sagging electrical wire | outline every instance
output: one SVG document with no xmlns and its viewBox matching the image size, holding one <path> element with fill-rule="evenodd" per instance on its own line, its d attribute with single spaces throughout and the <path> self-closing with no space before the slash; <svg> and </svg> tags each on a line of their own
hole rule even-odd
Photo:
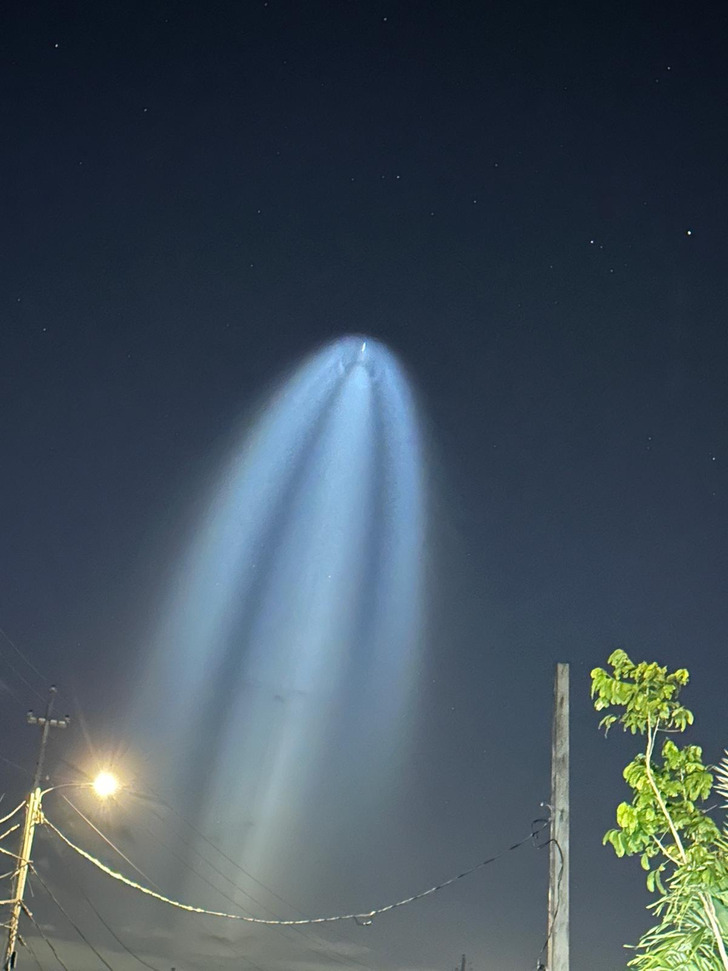
<svg viewBox="0 0 728 971">
<path fill-rule="evenodd" d="M 0 837 L 0 842 L 4 839 L 20 828 L 21 823 L 17 823 L 11 827 L 3 833 Z M 18 860 L 18 855 L 1 847 L 0 846 L 0 851 L 4 854 L 12 857 Z"/>
<path fill-rule="evenodd" d="M 284 905 L 302 913 L 279 894 L 257 878 L 240 864 L 213 843 L 206 835 L 183 816 L 174 806 L 167 802 L 157 793 L 153 793 L 156 801 L 174 815 L 200 839 L 236 869 L 249 879 L 278 900 Z M 206 858 L 196 851 L 202 859 L 232 885 L 239 889 L 228 877 Z M 159 814 L 154 813 L 160 821 L 164 821 Z"/>
<path fill-rule="evenodd" d="M 308 943 L 303 944 L 304 949 L 319 960 L 322 954 L 328 956 L 334 952 L 337 961 L 367 971 L 373 971 L 371 966 L 338 951 L 336 941 L 324 941 L 311 935 L 302 927 L 284 927 L 275 928 L 282 933 L 292 932 Z M 243 894 L 266 913 L 278 919 L 278 914 L 247 890 L 236 883 L 207 857 L 193 846 L 189 847 L 205 865 L 209 867 L 230 885 L 234 891 Z M 173 857 L 221 896 L 240 909 L 240 903 L 205 876 L 175 851 L 169 844 L 155 836 L 149 828 L 144 826 L 145 832 L 164 847 Z M 190 829 L 198 835 L 222 856 L 270 894 L 281 900 L 285 905 L 303 914 L 247 871 L 216 847 L 179 814 L 172 810 Z M 156 818 L 163 821 L 159 813 L 153 812 Z"/>
<path fill-rule="evenodd" d="M 203 832 L 181 814 L 172 804 L 168 802 L 158 793 L 150 790 L 156 802 L 174 816 L 202 841 L 239 872 L 286 907 L 304 916 L 303 912 L 254 875 L 210 840 Z M 191 847 L 198 857 L 236 890 L 241 892 L 269 913 L 276 913 L 271 908 L 266 906 L 250 893 L 236 883 L 207 857 L 195 848 Z M 374 971 L 369 965 L 350 956 L 336 952 L 337 941 L 326 941 L 329 952 L 334 951 L 337 961 L 369 971 Z M 307 935 L 303 928 L 295 926 L 289 929 L 318 945 L 318 951 L 322 950 L 315 940 Z M 137 792 L 136 795 L 147 803 L 148 797 L 146 793 Z M 153 815 L 162 822 L 167 821 L 152 808 Z M 226 894 L 222 894 L 226 899 L 230 899 Z"/>
<path fill-rule="evenodd" d="M 127 863 L 149 883 L 158 890 L 161 889 L 124 854 L 97 826 L 80 811 L 68 797 L 64 795 L 65 800 L 71 807 L 104 842 Z M 121 942 L 101 916 L 96 910 L 95 912 L 101 921 L 125 949 L 129 949 Z M 225 898 L 235 905 L 237 905 L 235 900 L 223 893 L 209 881 L 205 881 L 217 892 L 222 894 Z M 258 966 L 253 964 L 250 959 L 245 958 L 248 963 L 255 971 L 259 971 Z M 207 879 L 186 864 L 197 876 L 204 880 Z M 90 907 L 95 910 L 89 900 Z M 260 906 L 264 906 L 260 902 L 256 901 Z M 142 964 L 146 963 L 137 958 Z"/>
<path fill-rule="evenodd" d="M 113 967 L 106 961 L 100 953 L 88 939 L 58 900 L 44 881 L 35 867 L 31 865 L 31 870 L 53 902 L 82 940 L 109 971 L 114 971 Z"/>
<path fill-rule="evenodd" d="M 61 959 L 55 947 L 49 939 L 29 909 L 26 904 L 22 903 L 22 909 L 25 914 L 33 924 L 39 934 L 53 954 L 57 962 L 64 971 L 70 971 L 70 970 Z"/>
<path fill-rule="evenodd" d="M 283 927 L 273 928 L 283 933 L 291 932 L 308 942 L 302 946 L 318 960 L 322 954 L 330 955 L 333 951 L 336 956 L 336 960 L 352 967 L 362 968 L 366 971 L 373 971 L 371 966 L 338 951 L 336 947 L 337 942 L 322 941 L 312 936 L 302 927 Z M 144 830 L 186 868 L 210 887 L 218 894 L 246 913 L 250 912 L 240 907 L 240 902 L 224 891 L 174 850 L 169 844 L 155 836 L 149 828 L 144 826 Z M 230 885 L 234 891 L 243 894 L 266 913 L 278 919 L 278 914 L 247 890 L 236 883 L 207 857 L 193 846 L 188 846 L 205 865 L 209 867 Z M 170 806 L 162 803 L 204 841 L 244 874 L 285 905 L 303 914 L 238 864 L 212 843 L 190 823 Z M 164 822 L 163 817 L 153 811 L 154 817 Z"/>
<path fill-rule="evenodd" d="M 153 971 L 158 971 L 160 970 L 149 964 L 136 954 L 116 933 L 100 913 L 89 897 L 81 887 L 76 886 L 90 908 L 109 933 L 123 949 L 141 965 Z"/>
<path fill-rule="evenodd" d="M 79 809 L 75 805 L 65 794 L 61 794 L 68 804 L 95 833 L 119 856 L 128 864 L 145 880 L 153 886 L 157 891 L 161 889 L 117 847 L 108 837 L 104 835 L 92 821 Z"/>
<path fill-rule="evenodd" d="M 542 843 L 538 844 L 538 849 L 543 849 L 553 844 L 556 848 L 558 852 L 560 861 L 556 884 L 556 905 L 551 919 L 546 938 L 537 958 L 536 965 L 536 971 L 547 971 L 546 965 L 543 962 L 543 958 L 548 948 L 554 929 L 561 902 L 561 888 L 565 865 L 565 857 L 561 846 L 557 839 L 551 837 Z M 548 818 L 536 820 L 538 823 L 542 822 L 546 825 L 550 826 L 552 819 L 551 814 Z M 546 803 L 541 803 L 543 807 L 547 808 L 552 812 L 552 807 Z"/>
<path fill-rule="evenodd" d="M 17 806 L 8 814 L 0 819 L 0 825 L 1 825 L 8 821 L 18 812 L 25 806 L 25 800 Z"/>
<path fill-rule="evenodd" d="M 436 893 L 492 863 L 527 843 L 534 843 L 547 822 L 539 829 L 531 831 L 528 836 L 508 847 L 499 853 L 483 861 L 447 880 L 425 890 L 387 905 L 364 912 L 322 917 L 293 920 L 274 920 L 210 910 L 177 901 L 143 886 L 115 871 L 69 840 L 45 815 L 42 822 L 70 848 L 108 875 L 138 891 L 184 911 L 261 925 L 294 927 L 298 926 L 339 922 L 351 920 L 361 926 L 371 925 L 375 917 L 407 905 Z"/>
<path fill-rule="evenodd" d="M 29 941 L 26 940 L 19 935 L 20 942 L 28 951 L 36 965 L 39 971 L 43 971 L 42 966 L 35 953 Z"/>
<path fill-rule="evenodd" d="M 156 802 L 174 816 L 202 841 L 234 868 L 285 906 L 304 916 L 303 912 L 255 876 L 211 841 L 203 832 L 187 819 L 158 793 L 150 790 Z M 287 928 L 314 943 L 317 956 L 320 951 L 335 952 L 337 961 L 369 971 L 374 971 L 370 966 L 348 955 L 342 954 L 336 951 L 337 942 L 327 941 L 325 949 L 314 939 L 308 936 L 300 925 Z M 261 902 L 248 891 L 235 882 L 198 849 L 191 847 L 193 851 L 199 858 L 237 891 L 241 892 L 268 913 L 276 913 L 272 909 Z M 210 886 L 227 899 L 231 899 L 227 894 L 223 893 L 203 877 Z M 149 800 L 146 793 L 136 793 L 145 803 Z M 167 821 L 152 808 L 153 815 L 162 822 Z M 195 869 L 185 862 L 186 866 L 199 876 Z M 314 951 L 309 945 L 306 950 Z"/>
<path fill-rule="evenodd" d="M 76 881 L 72 881 L 76 889 L 84 899 L 89 907 L 109 933 L 113 937 L 123 950 L 127 952 L 137 962 L 151 971 L 160 971 L 144 960 L 122 940 L 98 910 L 92 901 L 82 888 Z M 246 963 L 254 971 L 263 971 L 247 957 L 243 959 Z M 114 848 L 112 842 L 107 840 L 110 846 Z M 97 828 L 91 824 L 95 831 Z M 102 837 L 104 835 L 97 830 Z"/>
<path fill-rule="evenodd" d="M 236 906 L 240 906 L 239 902 L 231 897 L 201 873 L 181 856 L 166 842 L 153 834 L 149 827 L 142 826 L 146 833 L 154 840 L 166 849 L 173 857 L 221 896 L 228 900 Z M 252 902 L 266 911 L 273 913 L 269 907 L 243 887 L 239 886 L 218 867 L 193 846 L 189 845 L 185 848 L 196 854 L 202 862 L 222 878 L 236 891 L 242 894 Z M 163 821 L 161 816 L 155 813 L 155 817 Z M 268 890 L 272 895 L 273 891 Z"/>
</svg>

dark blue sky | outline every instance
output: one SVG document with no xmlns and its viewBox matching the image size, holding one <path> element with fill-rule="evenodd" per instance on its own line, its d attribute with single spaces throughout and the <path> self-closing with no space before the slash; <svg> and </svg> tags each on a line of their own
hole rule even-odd
<svg viewBox="0 0 728 971">
<path fill-rule="evenodd" d="M 293 869 L 283 894 L 304 910 L 384 902 L 437 881 L 521 838 L 547 795 L 553 663 L 571 661 L 573 706 L 572 960 L 574 965 L 612 971 L 648 921 L 641 869 L 600 847 L 622 793 L 620 770 L 635 748 L 628 738 L 600 739 L 588 697 L 588 672 L 616 648 L 692 671 L 686 702 L 698 715 L 692 736 L 715 761 L 728 741 L 725 719 L 728 338 L 725 15 L 715 4 L 305 2 L 9 4 L 1 14 L 0 121 L 2 433 L 0 624 L 51 681 L 95 748 L 119 744 L 148 639 L 180 550 L 204 503 L 205 489 L 244 417 L 272 381 L 321 343 L 350 332 L 371 334 L 399 354 L 415 386 L 430 444 L 432 598 L 416 754 L 391 826 L 378 821 L 382 850 L 359 844 L 341 820 L 326 886 L 310 887 Z M 545 928 L 546 857 L 528 849 L 369 930 L 346 926 L 351 958 L 376 971 L 449 971 L 464 950 L 477 971 L 533 968 Z M 33 741 L 22 712 L 39 701 L 8 665 L 13 650 L 0 645 L 0 676 L 7 685 L 0 756 L 31 766 Z M 236 967 L 319 969 L 351 965 L 257 937 Z M 56 745 L 49 764 L 65 777 L 89 755 L 80 728 Z M 114 946 L 72 889 L 55 880 L 92 940 Z M 228 967 L 229 946 L 198 936 L 190 947 Z M 111 894 L 109 910 L 137 944 L 145 933 Z M 7 765 L 3 788 L 22 794 L 24 777 Z M 62 941 L 74 933 L 50 916 Z M 41 695 L 46 682 L 23 669 Z M 165 922 L 151 910 L 133 919 Z"/>
</svg>

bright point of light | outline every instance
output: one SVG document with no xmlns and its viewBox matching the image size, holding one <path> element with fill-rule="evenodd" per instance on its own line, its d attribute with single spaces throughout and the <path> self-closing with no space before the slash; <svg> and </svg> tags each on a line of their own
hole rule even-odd
<svg viewBox="0 0 728 971">
<path fill-rule="evenodd" d="M 119 789 L 119 784 L 114 775 L 106 771 L 102 771 L 97 775 L 92 784 L 94 790 L 98 796 L 105 798 L 114 794 Z"/>
</svg>

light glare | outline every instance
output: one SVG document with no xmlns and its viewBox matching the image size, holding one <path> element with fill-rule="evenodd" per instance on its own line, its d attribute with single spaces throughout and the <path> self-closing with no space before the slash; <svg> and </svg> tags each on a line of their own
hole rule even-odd
<svg viewBox="0 0 728 971">
<path fill-rule="evenodd" d="M 95 778 L 92 785 L 94 790 L 99 797 L 107 798 L 115 793 L 119 787 L 118 781 L 114 775 L 107 771 L 102 771 Z"/>
</svg>

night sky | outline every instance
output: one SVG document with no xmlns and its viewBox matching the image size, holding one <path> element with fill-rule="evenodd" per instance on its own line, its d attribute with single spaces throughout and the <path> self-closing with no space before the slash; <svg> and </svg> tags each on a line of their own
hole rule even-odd
<svg viewBox="0 0 728 971">
<path fill-rule="evenodd" d="M 76 782 L 109 757 L 139 792 L 150 794 L 163 771 L 129 726 L 149 646 L 170 584 L 222 462 L 275 382 L 326 343 L 348 334 L 365 334 L 397 355 L 414 389 L 426 441 L 429 604 L 422 644 L 413 753 L 384 811 L 336 816 L 327 845 L 293 847 L 287 873 L 262 888 L 208 848 L 218 867 L 281 917 L 371 909 L 444 880 L 524 837 L 548 796 L 552 681 L 556 661 L 572 663 L 572 968 L 620 968 L 650 919 L 640 862 L 619 860 L 600 841 L 625 793 L 620 772 L 637 747 L 631 736 L 600 737 L 589 697 L 589 671 L 616 649 L 692 672 L 684 702 L 697 713 L 691 736 L 713 763 L 728 743 L 725 713 L 727 602 L 728 217 L 725 41 L 728 17 L 718 4 L 399 2 L 395 1 L 6 3 L 0 16 L 2 456 L 0 625 L 34 667 L 0 641 L 0 790 L 9 809 L 27 792 L 38 737 L 24 722 L 54 682 L 73 726 L 52 739 L 47 768 L 53 782 Z M 62 905 L 115 971 L 141 967 L 90 910 L 85 893 L 124 944 L 157 969 L 451 971 L 464 952 L 473 971 L 533 970 L 546 930 L 547 852 L 526 846 L 450 888 L 363 927 L 350 923 L 302 935 L 171 914 L 95 874 L 40 832 L 35 864 Z M 233 906 L 206 882 L 173 881 L 160 859 L 185 857 L 187 804 L 176 797 L 177 818 L 150 798 L 123 796 L 95 821 L 163 891 L 218 910 Z M 70 969 L 96 971 L 101 964 L 35 882 L 31 907 Z M 93 852 L 131 874 L 55 794 L 47 813 Z M 43 969 L 59 968 L 43 941 L 28 933 Z M 176 703 L 172 684 L 156 706 L 160 724 Z M 320 804 L 338 806 L 336 792 L 323 792 Z"/>
</svg>

